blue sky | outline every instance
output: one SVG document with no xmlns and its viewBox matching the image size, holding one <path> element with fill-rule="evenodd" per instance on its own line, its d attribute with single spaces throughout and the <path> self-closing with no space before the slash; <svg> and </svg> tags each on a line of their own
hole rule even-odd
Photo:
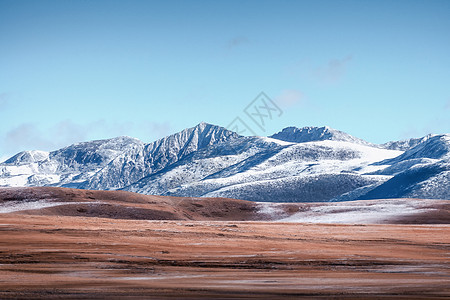
<svg viewBox="0 0 450 300">
<path fill-rule="evenodd" d="M 0 159 L 22 150 L 38 149 L 52 150 L 75 142 L 126 135 L 136 137 L 147 142 L 195 125 L 202 121 L 225 126 L 238 116 L 258 135 L 270 135 L 288 126 L 330 126 L 375 143 L 450 131 L 450 1 L 205 1 L 40 1 L 0 0 Z M 267 120 L 262 131 L 243 111 L 260 92 L 265 92 L 284 113 Z"/>
</svg>

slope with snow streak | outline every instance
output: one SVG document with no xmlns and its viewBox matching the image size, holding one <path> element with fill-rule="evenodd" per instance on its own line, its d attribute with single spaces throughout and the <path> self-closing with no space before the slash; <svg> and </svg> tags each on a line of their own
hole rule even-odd
<svg viewBox="0 0 450 300">
<path fill-rule="evenodd" d="M 51 152 L 35 151 L 26 151 L 18 154 L 0 164 L 0 186 L 58 186 L 90 189 L 117 189 L 133 183 L 150 174 L 158 171 L 192 153 L 214 144 L 241 137 L 235 133 L 218 126 L 201 123 L 196 126 L 164 138 L 152 143 L 146 144 L 134 138 L 124 137 L 80 143 Z"/>
<path fill-rule="evenodd" d="M 78 186 L 102 168 L 120 153 L 128 148 L 141 143 L 139 140 L 128 137 L 119 137 L 111 139 L 94 141 L 75 144 L 53 152 L 31 151 L 23 152 L 9 159 L 0 165 L 0 186 L 43 186 L 47 185 L 66 186 Z"/>
<path fill-rule="evenodd" d="M 239 138 L 239 135 L 222 127 L 209 124 L 202 122 L 196 126 L 145 145 L 127 150 L 113 160 L 104 168 L 92 177 L 82 188 L 91 189 L 119 189 L 137 182 L 145 177 L 156 173 L 173 164 L 174 164 L 193 153 L 213 145 Z"/>
<path fill-rule="evenodd" d="M 281 147 L 279 143 L 266 138 L 252 137 L 244 137 L 242 138 L 233 140 L 226 143 L 222 143 L 200 150 L 170 166 L 154 174 L 152 174 L 125 188 L 124 190 L 148 194 L 158 194 L 169 195 L 168 191 L 175 189 L 181 186 L 201 181 L 208 178 L 216 178 L 227 177 L 237 172 L 243 172 L 252 165 L 253 160 L 256 164 L 262 160 L 260 156 L 266 153 L 274 153 Z M 194 196 L 194 193 L 187 193 L 186 196 Z"/>
<path fill-rule="evenodd" d="M 276 139 L 283 140 L 281 141 L 300 143 L 316 141 L 323 141 L 327 140 L 348 142 L 370 146 L 374 146 L 374 145 L 363 140 L 352 136 L 344 132 L 326 126 L 322 127 L 305 127 L 301 128 L 293 127 L 289 127 L 285 128 L 281 131 L 269 137 Z"/>
<path fill-rule="evenodd" d="M 393 177 L 383 183 L 364 193 L 360 193 L 356 199 L 408 198 L 419 198 L 450 199 L 450 134 L 430 136 L 421 143 L 412 148 L 395 158 L 381 161 L 376 165 L 386 164 L 390 164 L 390 167 L 376 171 L 372 174 L 383 175 L 393 175 Z"/>
<path fill-rule="evenodd" d="M 408 222 L 407 220 L 412 223 L 422 220 L 426 223 L 439 223 L 441 219 L 447 224 L 450 220 L 450 201 L 440 200 L 408 199 L 389 199 L 385 200 L 380 199 L 376 200 L 354 201 L 312 205 L 302 211 L 288 217 L 277 220 L 280 222 L 322 223 L 345 224 L 384 224 Z M 265 206 L 270 206 L 270 203 L 261 204 L 261 209 L 268 210 Z M 433 215 L 442 215 L 434 218 Z"/>
<path fill-rule="evenodd" d="M 384 166 L 371 166 L 372 163 L 397 156 L 403 152 L 375 148 L 346 142 L 328 141 L 322 141 L 287 145 L 282 147 L 274 147 L 269 151 L 265 149 L 250 157 L 244 161 L 228 168 L 214 176 L 209 176 L 202 180 L 184 184 L 168 191 L 163 195 L 182 196 L 227 197 L 257 201 L 282 202 L 302 202 L 330 200 L 336 196 L 362 186 L 387 180 L 391 176 L 379 175 L 370 175 L 365 173 Z M 182 177 L 190 178 L 189 172 L 191 168 Z"/>
</svg>

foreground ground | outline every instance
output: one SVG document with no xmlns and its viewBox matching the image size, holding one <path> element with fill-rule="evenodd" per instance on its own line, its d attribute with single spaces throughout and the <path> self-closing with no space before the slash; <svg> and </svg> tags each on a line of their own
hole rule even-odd
<svg viewBox="0 0 450 300">
<path fill-rule="evenodd" d="M 442 299 L 450 297 L 450 225 L 342 225 L 225 221 L 147 221 L 75 216 L 36 215 L 12 213 L 0 214 L 0 298 L 31 298 L 54 299 L 86 298 L 93 299 L 153 298 L 158 299 L 175 298 L 196 299 L 201 298 L 228 299 L 251 298 L 295 298 L 301 296 L 308 298 L 361 298 Z"/>
</svg>

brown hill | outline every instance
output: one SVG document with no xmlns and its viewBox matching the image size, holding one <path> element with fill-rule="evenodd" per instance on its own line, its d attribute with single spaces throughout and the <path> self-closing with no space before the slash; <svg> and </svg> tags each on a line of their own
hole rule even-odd
<svg viewBox="0 0 450 300">
<path fill-rule="evenodd" d="M 93 217 L 119 219 L 150 220 L 235 221 L 278 221 L 312 223 L 393 224 L 450 224 L 450 201 L 446 200 L 412 199 L 386 199 L 342 202 L 324 203 L 261 203 L 225 198 L 210 198 L 172 197 L 145 195 L 122 191 L 107 191 L 83 190 L 54 187 L 32 187 L 28 188 L 0 188 L 0 213 L 15 213 L 33 215 Z"/>
</svg>

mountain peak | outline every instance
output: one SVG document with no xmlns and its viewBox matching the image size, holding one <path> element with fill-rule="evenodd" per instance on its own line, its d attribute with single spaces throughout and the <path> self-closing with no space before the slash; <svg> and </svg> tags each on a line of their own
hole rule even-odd
<svg viewBox="0 0 450 300">
<path fill-rule="evenodd" d="M 316 127 L 309 126 L 301 128 L 293 127 L 286 127 L 281 131 L 269 137 L 289 142 L 299 143 L 317 141 L 329 140 L 350 142 L 360 144 L 369 145 L 369 143 L 361 139 L 352 136 L 346 133 L 332 128 L 328 126 Z"/>
<path fill-rule="evenodd" d="M 3 164 L 12 164 L 19 165 L 33 163 L 45 160 L 49 157 L 49 152 L 44 151 L 32 150 L 30 151 L 24 151 L 17 154 L 3 162 Z"/>
<path fill-rule="evenodd" d="M 418 138 L 413 138 L 402 140 L 396 141 L 392 141 L 379 145 L 383 148 L 393 150 L 399 150 L 404 151 L 412 148 L 419 144 L 424 142 L 433 137 L 433 134 L 429 134 L 425 136 Z"/>
<path fill-rule="evenodd" d="M 211 124 L 204 122 L 202 122 L 194 127 L 186 129 L 180 132 L 174 134 L 166 138 L 168 141 L 173 140 L 177 141 L 177 144 L 184 145 L 180 147 L 183 149 L 183 154 L 187 154 L 186 150 L 189 149 L 187 152 L 191 152 L 211 145 L 219 142 L 240 137 L 238 134 L 223 127 L 216 125 Z"/>
<path fill-rule="evenodd" d="M 196 130 L 201 132 L 206 130 L 209 131 L 226 131 L 231 133 L 232 131 L 229 130 L 221 126 L 205 122 L 201 121 L 203 122 L 201 122 L 195 126 L 193 126 L 195 127 L 184 129 L 189 131 L 192 130 Z"/>
<path fill-rule="evenodd" d="M 215 125 L 207 123 L 203 121 L 201 122 L 195 126 L 193 127 L 196 128 L 204 128 L 209 125 L 210 126 L 215 126 Z"/>
<path fill-rule="evenodd" d="M 100 172 L 94 175 L 84 188 L 91 188 L 95 189 L 99 187 L 103 189 L 122 188 L 135 182 L 153 173 L 158 172 L 171 165 L 181 160 L 190 154 L 218 143 L 239 138 L 240 136 L 236 133 L 219 126 L 202 122 L 195 126 L 170 135 L 155 141 L 125 152 L 118 156 L 113 160 Z M 121 176 L 116 175 L 121 173 Z"/>
<path fill-rule="evenodd" d="M 422 158 L 439 159 L 450 156 L 450 134 L 442 134 L 438 135 L 429 135 L 423 138 L 421 142 L 407 150 L 401 155 L 391 160 L 393 161 L 400 161 L 408 159 Z"/>
</svg>

